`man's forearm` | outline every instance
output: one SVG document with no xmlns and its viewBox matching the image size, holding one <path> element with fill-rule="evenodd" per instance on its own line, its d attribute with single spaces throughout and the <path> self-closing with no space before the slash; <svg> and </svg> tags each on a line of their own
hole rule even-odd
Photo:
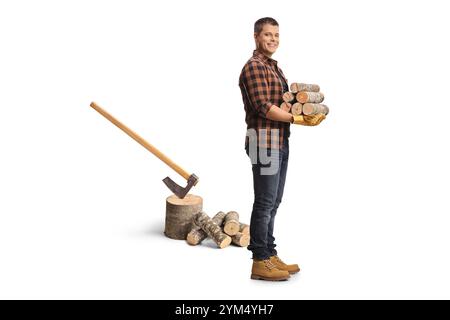
<svg viewBox="0 0 450 320">
<path fill-rule="evenodd" d="M 276 105 L 272 105 L 267 113 L 266 112 L 266 117 L 271 120 L 277 121 L 286 122 L 292 123 L 293 118 L 292 114 L 289 113 L 283 110 L 277 106 Z"/>
</svg>

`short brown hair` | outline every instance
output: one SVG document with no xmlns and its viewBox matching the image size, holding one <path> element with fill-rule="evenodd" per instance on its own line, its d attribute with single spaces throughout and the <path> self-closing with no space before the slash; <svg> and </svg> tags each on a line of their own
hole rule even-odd
<svg viewBox="0 0 450 320">
<path fill-rule="evenodd" d="M 264 25 L 266 24 L 270 24 L 274 26 L 279 26 L 278 22 L 274 19 L 270 17 L 266 17 L 259 19 L 255 22 L 254 27 L 254 31 L 257 35 L 258 34 L 262 31 Z"/>
</svg>

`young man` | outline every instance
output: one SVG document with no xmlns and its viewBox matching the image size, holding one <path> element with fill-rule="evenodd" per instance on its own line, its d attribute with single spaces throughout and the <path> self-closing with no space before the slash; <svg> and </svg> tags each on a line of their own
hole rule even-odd
<svg viewBox="0 0 450 320">
<path fill-rule="evenodd" d="M 287 280 L 291 274 L 298 273 L 300 269 L 297 264 L 286 264 L 278 257 L 273 235 L 275 216 L 279 205 L 282 199 L 288 163 L 289 147 L 290 123 L 312 126 L 317 125 L 324 119 L 326 115 L 304 116 L 294 116 L 290 113 L 280 108 L 283 93 L 289 90 L 287 80 L 275 60 L 271 58 L 278 48 L 279 42 L 279 26 L 276 20 L 268 17 L 257 20 L 254 25 L 254 36 L 256 47 L 251 58 L 247 62 L 240 73 L 239 83 L 246 113 L 247 133 L 245 147 L 252 163 L 254 194 L 254 201 L 250 224 L 250 232 L 251 240 L 248 249 L 252 251 L 253 259 L 251 278 L 266 280 Z"/>
</svg>

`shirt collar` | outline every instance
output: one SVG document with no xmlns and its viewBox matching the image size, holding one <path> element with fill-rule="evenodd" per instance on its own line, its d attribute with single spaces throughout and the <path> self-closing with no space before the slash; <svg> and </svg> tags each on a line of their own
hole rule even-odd
<svg viewBox="0 0 450 320">
<path fill-rule="evenodd" d="M 277 65 L 277 61 L 273 59 L 268 57 L 262 53 L 257 50 L 254 50 L 253 52 L 253 56 L 256 57 L 260 58 L 261 60 L 270 64 Z"/>
</svg>

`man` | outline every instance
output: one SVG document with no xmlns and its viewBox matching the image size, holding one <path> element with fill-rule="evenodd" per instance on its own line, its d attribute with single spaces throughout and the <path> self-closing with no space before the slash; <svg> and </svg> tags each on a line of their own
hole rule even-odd
<svg viewBox="0 0 450 320">
<path fill-rule="evenodd" d="M 312 126 L 317 125 L 324 119 L 326 115 L 302 116 L 294 116 L 286 110 L 280 108 L 283 93 L 288 91 L 288 83 L 282 71 L 271 57 L 277 50 L 279 43 L 279 26 L 276 20 L 267 17 L 257 20 L 254 25 L 254 37 L 256 45 L 253 55 L 244 66 L 240 75 L 239 82 L 246 114 L 247 132 L 245 147 L 252 163 L 254 194 L 254 201 L 250 224 L 250 233 L 251 239 L 248 249 L 252 251 L 253 259 L 251 278 L 265 280 L 287 280 L 291 274 L 298 273 L 300 269 L 297 264 L 286 264 L 278 257 L 273 233 L 275 216 L 279 205 L 282 199 L 288 163 L 289 147 L 290 123 Z"/>
</svg>

